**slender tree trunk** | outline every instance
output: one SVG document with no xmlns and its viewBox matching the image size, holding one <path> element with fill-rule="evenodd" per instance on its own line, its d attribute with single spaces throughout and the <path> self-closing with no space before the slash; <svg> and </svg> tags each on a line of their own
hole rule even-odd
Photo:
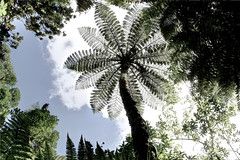
<svg viewBox="0 0 240 160">
<path fill-rule="evenodd" d="M 145 122 L 144 120 L 138 111 L 136 105 L 137 103 L 132 98 L 128 89 L 125 74 L 122 74 L 122 75 L 119 80 L 120 95 L 121 95 L 122 100 L 131 128 L 131 132 L 133 140 L 133 145 L 136 157 L 137 157 L 137 160 L 148 160 L 148 154 L 149 142 L 148 144 L 149 135 L 147 131 L 147 127 Z"/>
</svg>

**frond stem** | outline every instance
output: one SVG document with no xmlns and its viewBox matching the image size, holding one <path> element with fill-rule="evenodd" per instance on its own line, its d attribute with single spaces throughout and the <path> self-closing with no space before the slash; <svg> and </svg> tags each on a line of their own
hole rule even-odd
<svg viewBox="0 0 240 160">
<path fill-rule="evenodd" d="M 111 80 L 114 75 L 119 69 L 121 66 L 117 67 L 116 69 L 108 80 L 109 82 Z"/>
<path fill-rule="evenodd" d="M 131 47 L 134 48 L 138 42 L 141 38 L 144 32 L 143 30 L 140 35 L 136 41 L 135 42 L 133 46 Z M 127 45 L 127 50 L 128 48 L 128 43 Z"/>
<path fill-rule="evenodd" d="M 154 81 L 156 80 L 154 80 L 149 76 L 145 74 L 146 77 L 150 79 L 150 80 L 156 84 L 158 83 Z M 141 72 L 136 66 L 132 65 L 137 71 L 141 73 Z M 137 63 L 134 65 L 140 66 L 142 66 L 138 63 Z"/>
<path fill-rule="evenodd" d="M 113 38 L 113 39 L 117 45 L 119 50 L 123 56 L 123 54 L 124 54 L 120 46 L 119 45 L 118 41 L 116 40 L 116 36 L 114 35 L 112 30 L 111 27 L 108 27 L 108 29 L 111 34 Z M 109 24 L 107 23 L 106 23 L 105 19 L 104 21 L 103 19 L 104 23 Z"/>
<path fill-rule="evenodd" d="M 140 82 L 139 83 L 146 92 L 150 95 L 155 95 L 150 91 L 149 90 L 147 87 L 148 86 L 146 86 Z M 130 69 L 134 75 L 136 78 L 137 76 L 134 71 L 133 71 L 131 67 L 130 68 Z"/>
<path fill-rule="evenodd" d="M 148 58 L 152 58 L 162 56 L 164 55 L 155 55 L 153 56 L 143 56 L 135 58 L 133 59 L 135 60 Z"/>
</svg>

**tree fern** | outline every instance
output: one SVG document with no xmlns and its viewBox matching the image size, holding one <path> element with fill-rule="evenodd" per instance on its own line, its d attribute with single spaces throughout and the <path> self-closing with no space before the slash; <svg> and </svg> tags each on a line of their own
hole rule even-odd
<svg viewBox="0 0 240 160">
<path fill-rule="evenodd" d="M 148 139 L 148 135 L 145 129 L 144 121 L 139 113 L 142 113 L 142 101 L 148 104 L 149 98 L 142 97 L 144 96 L 162 99 L 164 91 L 164 85 L 169 77 L 165 74 L 168 63 L 167 44 L 162 35 L 157 24 L 158 18 L 148 20 L 148 23 L 144 22 L 144 19 L 138 7 L 134 7 L 128 11 L 122 27 L 113 12 L 105 5 L 96 2 L 95 17 L 96 23 L 100 31 L 87 27 L 80 28 L 79 31 L 83 38 L 92 48 L 92 50 L 86 51 L 80 51 L 71 55 L 65 63 L 66 67 L 73 70 L 78 71 L 82 73 L 77 82 L 81 88 L 91 87 L 94 86 L 95 88 L 92 93 L 90 101 L 93 111 L 100 111 L 106 106 L 111 118 L 119 115 L 124 105 L 132 129 L 133 141 L 136 151 L 141 155 L 141 148 L 138 148 L 136 139 L 143 136 L 144 140 L 143 141 Z M 144 145 L 146 150 L 147 141 L 142 144 L 138 144 L 139 146 Z M 120 96 L 123 103 L 118 103 Z M 147 151 L 143 151 L 144 155 Z M 123 104 L 122 108 L 119 106 Z M 146 31 L 146 25 L 148 28 Z M 143 88 L 144 92 L 141 91 Z"/>
<path fill-rule="evenodd" d="M 88 27 L 79 28 L 79 32 L 83 38 L 94 50 L 80 51 L 71 55 L 65 63 L 66 67 L 83 73 L 77 81 L 76 88 L 83 89 L 90 87 L 97 87 L 93 92 L 91 99 L 91 104 L 94 111 L 99 111 L 108 105 L 110 116 L 116 115 L 114 117 L 119 114 L 112 114 L 114 108 L 111 98 L 117 99 L 116 98 L 115 94 L 120 94 L 112 91 L 116 88 L 119 75 L 124 66 L 130 68 L 128 72 L 128 82 L 134 82 L 134 84 L 129 85 L 130 92 L 134 94 L 134 98 L 139 102 L 142 100 L 142 96 L 139 90 L 139 85 L 143 85 L 142 89 L 147 88 L 152 94 L 146 96 L 157 96 L 158 98 L 162 98 L 162 94 L 161 90 L 163 90 L 159 84 L 166 82 L 166 81 L 160 71 L 156 72 L 153 67 L 160 69 L 162 68 L 158 65 L 167 66 L 169 58 L 166 52 L 166 48 L 167 44 L 164 40 L 156 24 L 156 19 L 151 20 L 153 26 L 149 32 L 149 35 L 143 35 L 139 33 L 139 28 L 144 28 L 139 24 L 143 23 L 140 7 L 135 6 L 128 11 L 123 23 L 123 27 L 121 26 L 113 12 L 106 6 L 102 4 L 96 4 L 95 18 L 100 32 L 99 34 L 96 29 Z M 116 110 L 120 110 L 119 105 L 116 106 Z M 132 40 L 135 44 L 130 45 Z M 113 109 L 109 109 L 111 105 Z M 130 48 L 126 50 L 128 46 Z"/>
</svg>

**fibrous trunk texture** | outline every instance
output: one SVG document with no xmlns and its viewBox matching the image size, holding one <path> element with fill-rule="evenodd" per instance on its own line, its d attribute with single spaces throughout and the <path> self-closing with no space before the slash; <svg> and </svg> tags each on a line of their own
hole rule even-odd
<svg viewBox="0 0 240 160">
<path fill-rule="evenodd" d="M 120 79 L 119 78 L 119 83 L 120 93 L 125 110 L 128 118 L 131 129 L 131 132 L 133 140 L 133 145 L 136 157 L 137 157 L 137 160 L 148 160 L 148 154 L 149 142 L 148 144 L 149 135 L 147 131 L 147 128 L 146 123 L 138 111 L 137 106 L 135 105 L 137 105 L 136 101 L 132 98 L 127 86 L 127 84 L 126 77 L 122 75 Z"/>
</svg>

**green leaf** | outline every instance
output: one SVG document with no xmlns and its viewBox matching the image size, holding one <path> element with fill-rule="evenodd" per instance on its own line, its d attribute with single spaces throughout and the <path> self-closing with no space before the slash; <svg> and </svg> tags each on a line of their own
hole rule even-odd
<svg viewBox="0 0 240 160">
<path fill-rule="evenodd" d="M 6 15 L 7 14 L 7 10 L 6 12 L 7 9 L 7 5 L 9 5 L 3 1 L 5 0 L 1 0 L 0 5 L 0 18 L 2 16 L 2 17 Z M 2 19 L 0 19 L 0 20 L 1 20 Z"/>
</svg>

